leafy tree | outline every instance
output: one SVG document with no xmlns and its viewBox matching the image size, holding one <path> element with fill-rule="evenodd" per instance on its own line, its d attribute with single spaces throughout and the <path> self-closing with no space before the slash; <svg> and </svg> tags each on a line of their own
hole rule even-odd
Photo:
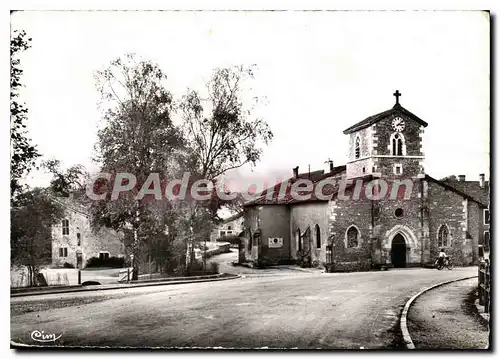
<svg viewBox="0 0 500 359">
<path fill-rule="evenodd" d="M 189 90 L 182 100 L 180 104 L 184 126 L 185 135 L 194 156 L 194 164 L 203 178 L 213 179 L 231 169 L 240 167 L 247 163 L 254 164 L 260 159 L 262 152 L 260 145 L 265 144 L 272 140 L 273 134 L 266 122 L 259 118 L 250 119 L 254 106 L 247 109 L 242 100 L 243 84 L 245 80 L 253 79 L 253 69 L 240 66 L 236 67 L 215 69 L 210 80 L 206 83 L 207 92 L 205 100 L 197 91 Z"/>
<path fill-rule="evenodd" d="M 85 194 L 86 184 L 90 177 L 84 166 L 80 165 L 74 165 L 63 171 L 60 166 L 60 161 L 55 159 L 44 161 L 42 165 L 51 173 L 54 175 L 50 183 L 50 187 L 54 193 L 67 197 L 68 197 L 71 191 L 81 195 Z"/>
<path fill-rule="evenodd" d="M 458 181 L 458 178 L 454 175 L 449 175 L 451 176 L 447 176 L 439 180 L 442 181 L 448 181 L 452 182 L 454 181 Z"/>
<path fill-rule="evenodd" d="M 191 171 L 198 174 L 203 178 L 214 181 L 229 170 L 237 168 L 249 163 L 253 165 L 260 159 L 262 152 L 261 145 L 266 144 L 273 139 L 273 134 L 266 122 L 259 118 L 252 118 L 252 113 L 255 107 L 247 108 L 244 104 L 243 98 L 244 82 L 254 78 L 253 67 L 234 66 L 229 68 L 219 68 L 214 70 L 211 78 L 206 85 L 206 97 L 194 90 L 189 90 L 179 105 L 184 123 L 182 128 L 192 155 L 191 162 Z M 206 220 L 206 203 L 199 203 L 195 202 L 190 204 L 189 222 L 193 223 L 200 222 L 196 217 Z M 224 201 L 211 201 L 212 209 L 220 208 Z M 190 258 L 194 258 L 194 243 L 190 246 L 191 252 Z M 216 213 L 212 211 L 211 220 L 216 219 Z M 209 227 L 203 234 L 211 231 Z"/>
<path fill-rule="evenodd" d="M 29 285 L 33 286 L 37 285 L 37 276 L 40 266 L 45 263 L 50 261 L 51 257 L 51 227 L 63 218 L 64 212 L 63 208 L 51 199 L 47 190 L 37 188 L 20 194 L 16 206 L 11 208 L 11 263 L 26 266 L 29 274 Z"/>
<path fill-rule="evenodd" d="M 25 31 L 14 31 L 10 44 L 10 99 L 11 121 L 11 173 L 10 184 L 12 197 L 22 189 L 19 180 L 28 173 L 35 164 L 36 160 L 40 155 L 37 150 L 28 137 L 26 126 L 28 111 L 24 103 L 20 103 L 18 99 L 22 85 L 21 81 L 21 77 L 23 73 L 20 64 L 19 54 L 30 47 L 31 38 L 27 38 Z"/>
<path fill-rule="evenodd" d="M 134 245 L 134 261 L 138 256 L 137 249 L 142 241 L 163 231 L 165 227 L 164 215 L 155 215 L 150 196 L 137 200 L 136 196 L 142 184 L 150 173 L 164 173 L 166 177 L 179 169 L 179 161 L 182 161 L 183 138 L 181 133 L 172 122 L 171 115 L 173 104 L 172 96 L 165 86 L 166 76 L 157 65 L 149 61 L 137 60 L 135 56 L 130 54 L 112 61 L 109 67 L 96 73 L 96 81 L 103 100 L 104 126 L 98 131 L 98 140 L 96 145 L 97 159 L 102 164 L 101 172 L 110 173 L 124 172 L 134 174 L 137 179 L 137 185 L 133 192 L 124 193 L 116 200 L 111 199 L 111 182 L 107 183 L 109 191 L 105 200 L 95 201 L 92 205 L 92 222 L 95 228 L 104 225 L 115 229 L 132 228 L 135 236 Z M 136 262 L 134 264 L 134 279 L 138 274 Z"/>
</svg>

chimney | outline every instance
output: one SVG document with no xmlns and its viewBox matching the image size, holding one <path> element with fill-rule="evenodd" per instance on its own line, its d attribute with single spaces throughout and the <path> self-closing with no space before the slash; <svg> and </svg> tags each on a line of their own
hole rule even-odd
<svg viewBox="0 0 500 359">
<path fill-rule="evenodd" d="M 293 174 L 294 178 L 298 178 L 298 176 L 299 166 L 298 166 L 294 168 L 293 169 Z"/>
<path fill-rule="evenodd" d="M 466 176 L 464 175 L 458 175 L 458 178 L 459 182 L 465 182 L 465 180 Z"/>
<path fill-rule="evenodd" d="M 484 188 L 485 184 L 485 174 L 480 174 L 479 177 L 479 184 L 481 188 Z"/>
<path fill-rule="evenodd" d="M 325 162 L 325 173 L 329 173 L 333 171 L 334 166 L 333 165 L 333 161 L 329 159 L 326 161 Z"/>
</svg>

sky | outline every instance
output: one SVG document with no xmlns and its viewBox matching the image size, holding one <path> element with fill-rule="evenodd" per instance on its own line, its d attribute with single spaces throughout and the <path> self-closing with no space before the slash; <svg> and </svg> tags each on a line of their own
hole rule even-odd
<svg viewBox="0 0 500 359">
<path fill-rule="evenodd" d="M 342 131 L 367 117 L 391 108 L 395 101 L 393 94 L 396 89 L 402 93 L 399 103 L 428 123 L 424 136 L 425 172 L 436 178 L 462 173 L 470 180 L 478 180 L 480 172 L 489 177 L 489 104 L 489 25 L 487 13 L 468 11 L 421 11 L 413 12 L 391 11 L 244 12 L 130 11 L 23 11 L 11 15 L 11 29 L 24 29 L 33 40 L 32 47 L 21 56 L 24 72 L 22 97 L 29 109 L 28 127 L 31 138 L 45 158 L 58 158 L 65 167 L 81 163 L 94 173 L 99 167 L 91 161 L 101 114 L 97 105 L 99 98 L 93 75 L 116 58 L 130 52 L 159 64 L 168 77 L 167 87 L 179 99 L 188 88 L 201 89 L 215 67 L 256 64 L 255 78 L 249 86 L 248 95 L 264 98 L 254 113 L 269 123 L 275 138 L 264 150 L 261 160 L 256 167 L 245 166 L 229 174 L 234 178 L 278 178 L 292 175 L 292 167 L 299 166 L 300 172 L 325 168 L 325 160 L 332 159 L 335 165 L 345 164 L 347 159 L 347 137 Z M 50 177 L 34 171 L 27 181 L 32 185 L 46 185 Z"/>
</svg>

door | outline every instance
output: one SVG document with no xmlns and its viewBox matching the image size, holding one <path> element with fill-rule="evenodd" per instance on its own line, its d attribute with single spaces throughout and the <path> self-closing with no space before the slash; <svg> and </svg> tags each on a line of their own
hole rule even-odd
<svg viewBox="0 0 500 359">
<path fill-rule="evenodd" d="M 406 243 L 404 238 L 401 234 L 397 234 L 392 240 L 391 253 L 391 261 L 395 268 L 402 268 L 406 267 Z"/>
</svg>

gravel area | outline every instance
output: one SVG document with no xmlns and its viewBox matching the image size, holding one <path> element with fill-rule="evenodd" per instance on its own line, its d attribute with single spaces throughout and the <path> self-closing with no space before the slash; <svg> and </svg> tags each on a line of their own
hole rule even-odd
<svg viewBox="0 0 500 359">
<path fill-rule="evenodd" d="M 488 328 L 481 319 L 474 305 L 475 293 L 477 289 L 477 278 L 447 284 L 429 291 L 417 298 L 409 310 L 408 317 L 408 328 L 416 349 L 485 349 L 489 342 L 489 332 Z"/>
</svg>

